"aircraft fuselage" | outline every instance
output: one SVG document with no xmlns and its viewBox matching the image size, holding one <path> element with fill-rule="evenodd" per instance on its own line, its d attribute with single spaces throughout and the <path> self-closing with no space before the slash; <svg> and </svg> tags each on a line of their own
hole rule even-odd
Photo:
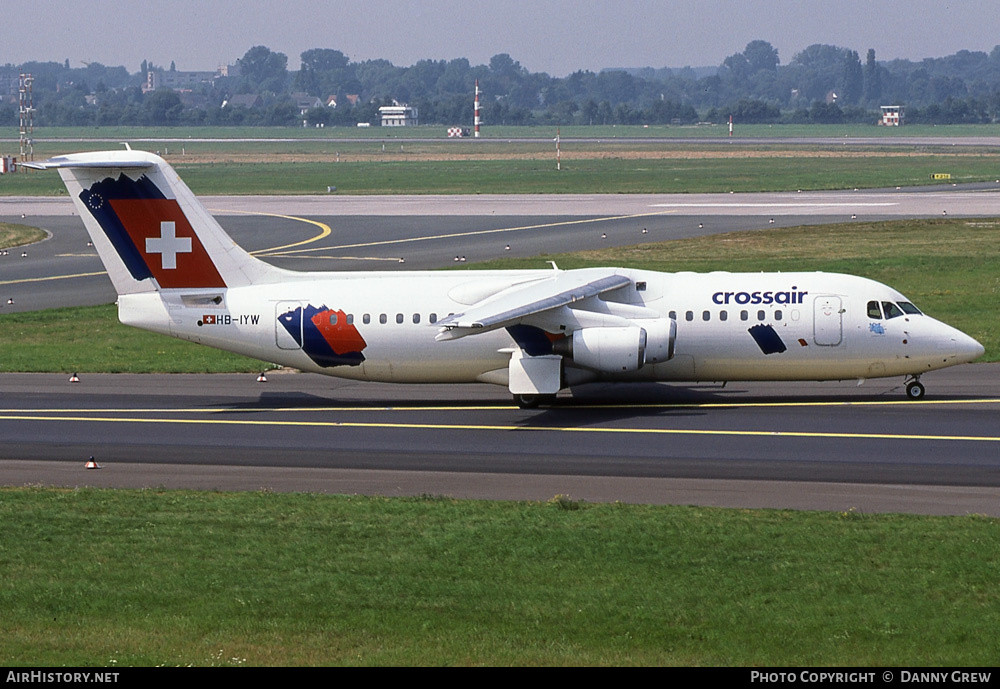
<svg viewBox="0 0 1000 689">
<path fill-rule="evenodd" d="M 911 375 L 973 360 L 983 352 L 981 346 L 963 333 L 922 313 L 904 313 L 897 305 L 910 303 L 898 291 L 874 281 L 850 275 L 823 273 L 669 273 L 621 269 L 614 272 L 631 280 L 632 286 L 587 300 L 539 320 L 537 328 L 555 338 L 576 328 L 579 314 L 590 315 L 599 299 L 599 311 L 643 322 L 643 318 L 672 319 L 676 324 L 676 340 L 670 360 L 640 366 L 634 371 L 594 371 L 566 362 L 580 380 L 720 381 L 725 380 L 826 380 Z M 391 382 L 505 382 L 511 349 L 519 346 L 511 332 L 504 328 L 452 341 L 436 341 L 440 320 L 509 287 L 549 279 L 555 271 L 498 271 L 302 274 L 292 282 L 215 290 L 177 290 L 120 297 L 121 321 L 297 369 L 352 379 Z M 877 315 L 869 312 L 872 301 L 878 306 Z"/>
</svg>

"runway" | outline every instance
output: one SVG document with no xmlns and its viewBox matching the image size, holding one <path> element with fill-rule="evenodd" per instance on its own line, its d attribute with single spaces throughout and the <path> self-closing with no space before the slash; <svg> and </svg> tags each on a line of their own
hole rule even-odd
<svg viewBox="0 0 1000 689">
<path fill-rule="evenodd" d="M 898 380 L 815 384 L 777 384 L 589 386 L 562 395 L 556 408 L 527 411 L 510 406 L 506 389 L 490 386 L 384 386 L 305 375 L 272 375 L 264 385 L 247 376 L 84 376 L 81 384 L 69 384 L 63 375 L 4 374 L 0 379 L 2 483 L 292 490 L 543 500 L 562 493 L 585 500 L 945 514 L 1000 513 L 1000 439 L 996 430 L 998 365 L 972 365 L 926 375 L 927 402 L 906 402 Z M 637 196 L 208 198 L 206 204 L 239 244 L 276 264 L 295 269 L 389 270 L 438 268 L 508 256 L 534 256 L 740 230 L 903 217 L 995 217 L 999 204 L 994 184 L 969 188 L 816 193 Z M 52 238 L 0 259 L 0 282 L 1 312 L 109 302 L 116 297 L 67 200 L 1 201 L 0 219 L 44 227 Z M 81 468 L 91 454 L 105 467 L 93 472 Z"/>
<path fill-rule="evenodd" d="M 905 401 L 896 381 L 870 381 L 860 388 L 851 383 L 591 386 L 561 394 L 556 407 L 527 411 L 511 405 L 504 389 L 492 386 L 396 386 L 358 383 L 302 374 L 274 374 L 263 384 L 251 376 L 171 376 L 83 375 L 80 384 L 56 374 L 6 374 L 0 378 L 0 431 L 5 485 L 33 484 L 291 490 L 398 495 L 429 494 L 468 498 L 549 499 L 560 493 L 584 500 L 862 511 L 911 511 L 938 514 L 984 513 L 1000 516 L 1000 436 L 996 424 L 1000 403 L 994 389 L 1000 364 L 952 368 L 924 376 L 931 394 L 926 402 Z M 91 455 L 104 467 L 98 471 L 83 469 Z"/>
</svg>

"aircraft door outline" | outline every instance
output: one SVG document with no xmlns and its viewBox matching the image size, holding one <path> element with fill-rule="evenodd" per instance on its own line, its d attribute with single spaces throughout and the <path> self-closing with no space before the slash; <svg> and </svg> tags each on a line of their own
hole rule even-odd
<svg viewBox="0 0 1000 689">
<path fill-rule="evenodd" d="M 302 348 L 303 334 L 303 327 L 302 318 L 303 312 L 302 303 L 298 301 L 278 301 L 275 307 L 275 340 L 278 348 L 284 350 L 296 350 Z"/>
<path fill-rule="evenodd" d="M 819 346 L 838 346 L 843 342 L 842 301 L 839 296 L 831 295 L 821 295 L 814 298 L 814 343 Z"/>
</svg>

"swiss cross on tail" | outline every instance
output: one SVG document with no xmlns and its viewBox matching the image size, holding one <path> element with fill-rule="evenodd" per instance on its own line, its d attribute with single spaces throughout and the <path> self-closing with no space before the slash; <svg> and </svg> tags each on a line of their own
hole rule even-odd
<svg viewBox="0 0 1000 689">
<path fill-rule="evenodd" d="M 225 282 L 175 199 L 168 199 L 145 174 L 135 181 L 123 173 L 117 179 L 109 177 L 84 190 L 80 196 L 104 231 L 135 280 L 154 278 L 161 288 L 225 288 Z"/>
</svg>

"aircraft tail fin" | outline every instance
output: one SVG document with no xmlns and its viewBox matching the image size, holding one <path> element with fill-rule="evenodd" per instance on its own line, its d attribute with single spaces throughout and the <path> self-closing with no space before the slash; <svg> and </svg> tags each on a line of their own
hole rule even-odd
<svg viewBox="0 0 1000 689">
<path fill-rule="evenodd" d="M 119 295 L 173 289 L 222 289 L 272 281 L 280 270 L 251 256 L 233 241 L 168 164 L 161 157 L 145 152 L 125 150 L 72 154 L 26 165 L 39 169 L 58 169 L 70 195 L 113 282 Z"/>
</svg>

